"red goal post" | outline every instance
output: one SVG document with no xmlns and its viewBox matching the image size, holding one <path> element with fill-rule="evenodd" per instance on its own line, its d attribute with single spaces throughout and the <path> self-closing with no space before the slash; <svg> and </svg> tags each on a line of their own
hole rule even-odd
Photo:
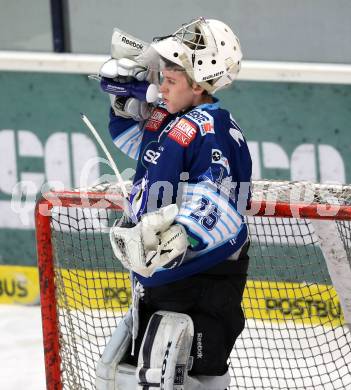
<svg viewBox="0 0 351 390">
<path fill-rule="evenodd" d="M 253 182 L 253 198 L 247 216 L 252 243 L 249 277 L 243 304 L 248 323 L 231 356 L 232 387 L 243 389 L 277 389 L 322 388 L 335 385 L 335 389 L 351 387 L 351 337 L 348 325 L 351 321 L 351 187 L 340 185 L 321 185 L 304 182 L 297 183 L 266 181 Z M 123 198 L 117 186 L 102 185 L 83 191 L 53 191 L 45 194 L 37 203 L 35 213 L 47 389 L 94 389 L 94 366 L 116 324 L 128 305 L 103 308 L 101 303 L 106 301 L 103 291 L 116 291 L 116 282 L 106 276 L 111 270 L 111 253 L 104 254 L 98 266 L 93 263 L 107 245 L 99 243 L 114 219 L 123 212 Z M 315 367 L 312 374 L 307 364 L 300 368 L 297 362 L 302 353 L 314 348 L 317 352 L 307 361 Z M 129 288 L 127 275 L 119 267 L 123 291 L 126 295 Z M 98 328 L 99 335 L 93 335 L 91 355 L 85 352 L 92 331 Z M 309 345 L 309 340 L 320 339 L 326 339 L 323 345 Z M 331 371 L 328 365 L 330 356 L 337 362 Z M 88 216 L 88 210 L 99 210 L 96 215 Z M 77 255 L 79 262 L 71 266 L 70 262 Z M 328 362 L 320 359 L 324 352 L 328 358 Z M 101 265 L 106 259 L 107 266 L 101 271 Z M 289 372 L 283 367 L 289 361 Z M 323 272 L 316 269 L 322 263 Z M 296 348 L 296 334 L 300 339 Z M 112 283 L 110 288 L 103 283 Z M 316 372 L 321 378 L 315 379 Z M 105 320 L 109 325 L 101 325 Z"/>
</svg>

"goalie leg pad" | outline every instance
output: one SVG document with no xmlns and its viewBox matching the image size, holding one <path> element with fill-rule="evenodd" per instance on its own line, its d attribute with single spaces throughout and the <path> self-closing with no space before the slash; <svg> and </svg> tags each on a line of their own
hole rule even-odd
<svg viewBox="0 0 351 390">
<path fill-rule="evenodd" d="M 143 390 L 145 385 L 148 389 L 173 390 L 184 390 L 187 377 L 187 371 L 191 369 L 192 361 L 190 354 L 194 332 L 192 319 L 187 314 L 164 311 L 157 311 L 151 318 L 143 338 L 138 358 L 138 365 L 136 374 L 138 383 L 138 389 Z"/>
<path fill-rule="evenodd" d="M 130 309 L 117 327 L 105 348 L 101 357 L 97 364 L 96 373 L 96 390 L 127 390 L 136 388 L 135 371 L 135 367 L 129 366 L 126 364 L 120 364 L 121 360 L 124 356 L 131 342 L 132 336 L 132 314 Z M 126 387 L 125 383 L 131 383 L 130 387 Z"/>
<path fill-rule="evenodd" d="M 224 375 L 220 376 L 207 376 L 201 375 L 193 377 L 188 376 L 185 388 L 185 390 L 221 390 L 229 388 L 230 384 L 230 376 L 228 370 Z"/>
</svg>

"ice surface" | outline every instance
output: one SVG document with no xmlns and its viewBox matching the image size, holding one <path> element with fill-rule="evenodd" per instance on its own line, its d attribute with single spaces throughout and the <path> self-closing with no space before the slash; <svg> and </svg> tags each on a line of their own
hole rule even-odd
<svg viewBox="0 0 351 390">
<path fill-rule="evenodd" d="M 44 358 L 42 343 L 41 314 L 39 306 L 0 305 L 0 390 L 45 390 L 45 381 Z"/>
</svg>

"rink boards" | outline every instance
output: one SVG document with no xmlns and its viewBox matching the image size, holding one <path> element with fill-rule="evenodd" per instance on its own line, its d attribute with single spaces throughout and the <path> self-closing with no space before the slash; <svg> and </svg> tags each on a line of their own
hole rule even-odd
<svg viewBox="0 0 351 390">
<path fill-rule="evenodd" d="M 344 319 L 337 294 L 331 285 L 316 283 L 279 282 L 255 280 L 248 280 L 244 294 L 243 307 L 247 319 L 257 319 L 278 322 L 291 320 L 304 325 L 328 325 L 336 327 L 344 324 Z M 129 275 L 121 272 L 110 272 L 97 270 L 63 269 L 59 277 L 62 282 L 65 297 L 64 301 L 69 307 L 80 310 L 86 308 L 125 311 L 131 303 L 131 296 Z M 39 290 L 38 273 L 36 267 L 7 266 L 0 266 L 0 303 L 7 303 L 34 304 L 39 303 Z M 61 306 L 63 301 L 59 302 Z"/>
</svg>

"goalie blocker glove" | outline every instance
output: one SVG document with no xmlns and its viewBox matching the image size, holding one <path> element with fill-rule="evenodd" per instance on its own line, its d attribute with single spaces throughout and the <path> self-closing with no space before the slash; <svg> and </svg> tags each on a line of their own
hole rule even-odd
<svg viewBox="0 0 351 390">
<path fill-rule="evenodd" d="M 122 96 L 115 96 L 110 94 L 111 105 L 114 115 L 124 118 L 131 118 L 136 121 L 142 121 L 147 119 L 150 117 L 153 107 L 146 102 L 142 102 L 134 98 L 130 98 Z"/>
<path fill-rule="evenodd" d="M 103 91 L 116 96 L 131 97 L 141 101 L 145 101 L 149 103 L 155 102 L 158 98 L 158 87 L 154 84 L 150 84 L 146 81 L 142 81 L 132 80 L 128 82 L 123 81 L 121 82 L 114 79 L 110 79 L 103 76 L 100 81 L 100 86 Z"/>
<path fill-rule="evenodd" d="M 101 89 L 105 92 L 109 93 L 113 110 L 115 115 L 125 118 L 131 118 L 137 121 L 142 121 L 149 118 L 153 106 L 147 103 L 155 102 L 158 98 L 158 89 L 156 85 L 148 83 L 145 79 L 147 76 L 147 68 L 140 65 L 135 61 L 127 58 L 123 58 L 118 60 L 112 58 L 102 65 L 99 74 L 101 78 L 100 83 Z"/>
</svg>

